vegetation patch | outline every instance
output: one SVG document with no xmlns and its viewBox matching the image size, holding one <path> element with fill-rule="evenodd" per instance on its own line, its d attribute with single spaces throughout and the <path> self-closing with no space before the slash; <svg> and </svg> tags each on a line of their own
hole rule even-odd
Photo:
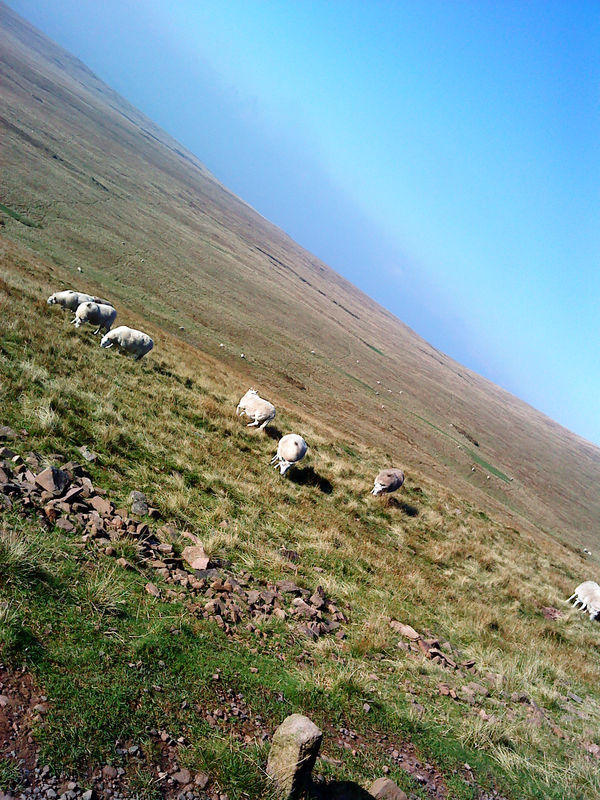
<svg viewBox="0 0 600 800">
<path fill-rule="evenodd" d="M 38 228 L 42 227 L 41 223 L 36 222 L 30 219 L 26 216 L 0 203 L 0 210 L 27 227 Z"/>
</svg>

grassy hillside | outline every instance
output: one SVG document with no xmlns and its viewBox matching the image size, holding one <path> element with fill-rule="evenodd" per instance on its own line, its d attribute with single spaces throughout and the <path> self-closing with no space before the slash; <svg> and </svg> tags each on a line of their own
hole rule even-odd
<svg viewBox="0 0 600 800">
<path fill-rule="evenodd" d="M 83 536 L 74 514 L 75 531 L 43 526 L 37 513 L 18 500 L 0 515 L 0 635 L 4 691 L 27 679 L 45 709 L 20 721 L 35 742 L 18 750 L 33 770 L 34 749 L 39 746 L 39 763 L 91 786 L 104 764 L 122 768 L 121 785 L 131 797 L 177 796 L 177 781 L 161 774 L 182 767 L 211 779 L 202 797 L 269 797 L 272 790 L 264 773 L 270 735 L 285 715 L 296 710 L 310 715 L 326 734 L 316 773 L 329 781 L 354 780 L 365 787 L 385 770 L 414 797 L 479 798 L 589 798 L 600 796 L 598 759 L 600 740 L 599 665 L 600 628 L 562 602 L 589 570 L 579 552 L 544 535 L 532 536 L 411 468 L 403 491 L 388 501 L 368 495 L 374 474 L 386 459 L 384 449 L 352 442 L 332 424 L 277 399 L 276 429 L 302 432 L 311 447 L 305 465 L 283 478 L 267 465 L 277 443 L 234 416 L 237 401 L 247 388 L 248 378 L 119 305 L 119 320 L 145 327 L 158 342 L 155 351 L 138 363 L 102 349 L 90 330 L 75 331 L 67 315 L 44 300 L 68 272 L 1 238 L 0 424 L 12 427 L 18 437 L 6 443 L 23 458 L 38 453 L 40 466 L 83 460 L 78 448 L 84 444 L 99 457 L 85 468 L 116 506 L 127 506 L 130 490 L 144 491 L 160 519 L 146 519 L 159 538 L 179 553 L 194 533 L 227 576 L 250 576 L 260 589 L 287 578 L 313 593 L 318 585 L 344 615 L 343 638 L 304 636 L 289 604 L 283 617 L 243 613 L 227 630 L 203 615 L 208 591 L 174 583 L 139 556 L 138 539 L 121 531 L 111 542 Z M 389 625 L 392 619 L 409 624 L 427 639 L 436 639 L 458 670 L 430 658 Z M 27 784 L 22 766 L 3 749 L 0 789 Z M 559 619 L 546 619 L 541 609 L 557 608 Z M 158 599 L 144 589 L 150 580 L 158 588 Z"/>
<path fill-rule="evenodd" d="M 224 370 L 239 369 L 239 352 L 246 353 L 245 382 L 263 384 L 275 398 L 342 432 L 350 446 L 369 444 L 385 449 L 387 459 L 420 471 L 471 502 L 501 513 L 508 524 L 547 531 L 596 551 L 600 501 L 600 450 L 440 353 L 228 191 L 190 153 L 93 75 L 86 67 L 0 4 L 0 71 L 4 88 L 0 97 L 0 133 L 3 145 L 3 178 L 0 190 L 0 218 L 5 236 L 26 245 L 59 268 L 65 286 L 82 283 L 76 266 L 83 268 L 83 279 L 170 334 L 215 358 Z"/>
</svg>

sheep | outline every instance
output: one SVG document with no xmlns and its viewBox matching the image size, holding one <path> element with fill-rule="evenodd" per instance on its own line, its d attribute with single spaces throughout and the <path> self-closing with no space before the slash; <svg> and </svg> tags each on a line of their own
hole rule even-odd
<svg viewBox="0 0 600 800">
<path fill-rule="evenodd" d="M 110 301 L 83 293 L 72 290 L 67 290 L 52 294 L 47 300 L 47 304 L 53 305 L 57 304 L 64 308 L 75 312 L 80 304 L 87 302 L 93 302 L 105 305 L 113 305 Z"/>
<path fill-rule="evenodd" d="M 308 446 L 304 439 L 300 436 L 296 434 L 287 434 L 281 438 L 278 444 L 276 455 L 271 459 L 271 465 L 280 468 L 280 474 L 284 475 L 290 467 L 296 464 L 305 456 Z"/>
<path fill-rule="evenodd" d="M 276 414 L 276 410 L 273 404 L 260 397 L 256 389 L 250 388 L 241 399 L 236 409 L 236 415 L 244 414 L 248 417 L 253 419 L 254 421 L 248 424 L 248 427 L 257 426 L 259 430 L 263 430 L 267 424 L 275 418 Z"/>
<path fill-rule="evenodd" d="M 92 334 L 97 335 L 102 329 L 106 334 L 110 330 L 118 312 L 110 305 L 100 304 L 89 301 L 79 305 L 75 313 L 75 318 L 71 321 L 77 329 L 83 324 L 87 322 L 98 327 Z"/>
<path fill-rule="evenodd" d="M 588 612 L 592 620 L 600 614 L 600 587 L 595 581 L 585 581 L 576 588 L 574 593 L 566 602 L 574 601 L 574 606 L 580 605 L 580 610 Z"/>
<path fill-rule="evenodd" d="M 138 330 L 133 329 L 126 326 L 120 326 L 113 329 L 104 335 L 100 343 L 102 348 L 109 348 L 116 344 L 122 350 L 133 355 L 135 360 L 139 360 L 153 348 L 154 344 L 153 340 L 146 334 Z"/>
<path fill-rule="evenodd" d="M 404 475 L 401 470 L 393 468 L 381 470 L 375 479 L 374 487 L 371 491 L 372 495 L 377 496 L 381 494 L 385 494 L 394 492 L 400 488 L 404 482 Z"/>
</svg>

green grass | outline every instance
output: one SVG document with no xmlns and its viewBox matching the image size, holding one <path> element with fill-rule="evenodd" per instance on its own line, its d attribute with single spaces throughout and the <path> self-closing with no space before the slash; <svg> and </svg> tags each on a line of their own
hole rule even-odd
<svg viewBox="0 0 600 800">
<path fill-rule="evenodd" d="M 36 228 L 41 228 L 42 226 L 40 223 L 33 221 L 24 215 L 0 203 L 0 211 L 4 212 L 17 221 L 29 227 Z"/>
<path fill-rule="evenodd" d="M 169 587 L 136 563 L 136 571 L 117 569 L 113 559 L 59 530 L 41 533 L 35 516 L 3 514 L 0 543 L 0 644 L 11 665 L 25 664 L 50 700 L 44 723 L 35 732 L 43 760 L 56 772 L 69 769 L 84 776 L 90 764 L 123 764 L 131 791 L 149 799 L 156 793 L 151 766 L 157 747 L 149 729 L 166 730 L 177 740 L 179 761 L 193 771 L 205 771 L 230 798 L 268 797 L 272 789 L 264 773 L 268 744 L 257 738 L 245 743 L 238 720 L 211 727 L 205 713 L 225 704 L 223 691 L 241 695 L 250 715 L 271 733 L 289 712 L 307 713 L 325 732 L 323 752 L 342 765 L 319 761 L 316 769 L 329 779 L 353 780 L 367 787 L 387 763 L 395 780 L 409 792 L 416 783 L 390 759 L 387 747 L 412 741 L 421 761 L 436 764 L 448 787 L 448 797 L 472 800 L 476 794 L 464 775 L 464 762 L 471 764 L 479 786 L 511 798 L 588 798 L 600 793 L 597 770 L 580 743 L 600 725 L 599 664 L 588 656 L 600 645 L 599 630 L 574 611 L 555 624 L 540 616 L 540 605 L 562 605 L 578 580 L 582 559 L 551 539 L 524 536 L 414 470 L 408 474 L 405 489 L 390 501 L 368 495 L 383 453 L 327 429 L 295 408 L 278 408 L 277 427 L 302 431 L 311 443 L 307 464 L 333 488 L 280 476 L 268 466 L 276 442 L 245 427 L 233 412 L 247 381 L 160 331 L 160 348 L 138 363 L 100 349 L 93 336 L 73 330 L 66 317 L 43 301 L 49 290 L 43 270 L 6 262 L 0 360 L 1 423 L 28 432 L 12 446 L 24 455 L 31 450 L 77 460 L 83 443 L 99 455 L 88 470 L 118 506 L 134 488 L 145 491 L 164 519 L 200 536 L 210 554 L 269 582 L 288 576 L 311 590 L 319 583 L 349 616 L 346 641 L 327 638 L 314 643 L 299 637 L 290 621 L 265 624 L 261 638 L 239 625 L 232 637 L 190 612 L 185 594 L 169 602 L 150 599 L 143 586 L 151 578 L 164 591 Z M 479 674 L 460 676 L 400 649 L 388 623 L 394 617 L 461 649 L 463 658 L 475 658 Z M 437 694 L 440 681 L 456 686 L 485 679 L 487 671 L 503 675 L 503 682 L 474 708 Z M 559 740 L 549 724 L 533 727 L 524 705 L 510 701 L 511 692 L 526 692 L 569 737 Z M 583 724 L 562 708 L 568 690 L 584 697 L 588 721 Z M 340 726 L 358 732 L 357 756 L 337 745 Z M 115 741 L 140 745 L 145 757 L 136 763 L 116 751 Z M 135 563 L 134 543 L 122 539 L 116 550 Z M 281 547 L 295 549 L 301 556 L 293 567 L 281 556 Z M 187 540 L 177 535 L 172 543 L 179 549 Z M 501 721 L 483 721 L 479 709 Z"/>
</svg>

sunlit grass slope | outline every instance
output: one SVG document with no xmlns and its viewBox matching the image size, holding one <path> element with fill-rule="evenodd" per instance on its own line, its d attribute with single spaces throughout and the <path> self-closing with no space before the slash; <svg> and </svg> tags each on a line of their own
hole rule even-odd
<svg viewBox="0 0 600 800">
<path fill-rule="evenodd" d="M 439 351 L 220 184 L 197 158 L 95 76 L 85 65 L 42 35 L 0 2 L 0 136 L 3 160 L 0 187 L 0 226 L 8 239 L 21 243 L 64 271 L 55 273 L 70 287 L 80 266 L 84 280 L 96 284 L 98 292 L 130 307 L 156 326 L 213 356 L 226 370 L 241 370 L 239 354 L 245 352 L 247 380 L 266 382 L 279 403 L 288 403 L 343 433 L 345 438 L 375 446 L 465 498 L 500 515 L 508 525 L 546 531 L 569 542 L 598 549 L 600 450 Z M 411 292 L 395 297 L 395 307 L 403 309 Z M 379 270 L 375 260 L 363 269 Z"/>
<path fill-rule="evenodd" d="M 35 518 L 22 519 L 15 510 L 0 517 L 1 640 L 3 657 L 27 666 L 50 698 L 50 712 L 36 733 L 51 768 L 85 771 L 92 763 L 120 763 L 114 740 L 139 743 L 153 760 L 149 728 L 166 729 L 179 743 L 179 761 L 194 770 L 206 770 L 231 798 L 268 796 L 271 790 L 263 771 L 268 746 L 261 739 L 246 742 L 225 725 L 213 730 L 199 711 L 218 702 L 213 674 L 222 675 L 217 686 L 235 689 L 271 732 L 286 714 L 297 711 L 310 715 L 325 731 L 324 754 L 332 760 L 318 762 L 319 773 L 368 785 L 388 765 L 397 783 L 425 797 L 415 780 L 396 766 L 382 742 L 414 742 L 421 761 L 433 763 L 444 776 L 449 798 L 474 798 L 478 794 L 463 764 L 469 763 L 481 788 L 497 787 L 507 798 L 590 798 L 600 795 L 598 761 L 584 748 L 599 741 L 600 628 L 563 603 L 587 572 L 583 556 L 549 538 L 526 536 L 411 469 L 395 502 L 369 496 L 374 474 L 385 462 L 381 452 L 349 441 L 334 429 L 258 387 L 278 405 L 277 430 L 300 432 L 311 446 L 305 467 L 283 479 L 268 464 L 277 444 L 235 417 L 236 402 L 248 387 L 243 378 L 120 306 L 118 321 L 147 329 L 157 342 L 154 352 L 138 363 L 101 349 L 91 330 L 75 331 L 66 314 L 44 302 L 63 274 L 25 251 L 1 239 L 0 323 L 0 423 L 28 433 L 14 447 L 79 460 L 78 446 L 86 445 L 100 456 L 89 471 L 118 505 L 135 489 L 145 491 L 164 519 L 199 536 L 212 556 L 230 561 L 232 570 L 271 580 L 290 577 L 310 590 L 320 584 L 349 615 L 345 641 L 329 637 L 314 643 L 298 636 L 291 621 L 267 622 L 260 637 L 241 626 L 229 638 L 210 622 L 197 620 L 182 603 L 157 602 L 144 592 L 145 570 L 124 571 L 103 553 L 80 549 L 77 535 L 42 531 Z M 400 647 L 389 619 L 400 620 L 460 649 L 463 659 L 475 659 L 477 674 L 460 676 Z M 473 705 L 438 694 L 439 682 L 455 687 L 486 678 L 490 693 Z M 341 726 L 355 730 L 363 744 L 355 753 L 337 747 L 336 732 Z M 153 796 L 152 776 L 139 767 L 128 778 L 139 796 Z M 555 606 L 566 614 L 561 620 L 545 620 L 540 607 Z M 295 566 L 282 556 L 282 546 L 299 552 Z M 571 691 L 583 699 L 575 714 L 567 697 Z M 134 558 L 125 541 L 118 553 Z"/>
</svg>

